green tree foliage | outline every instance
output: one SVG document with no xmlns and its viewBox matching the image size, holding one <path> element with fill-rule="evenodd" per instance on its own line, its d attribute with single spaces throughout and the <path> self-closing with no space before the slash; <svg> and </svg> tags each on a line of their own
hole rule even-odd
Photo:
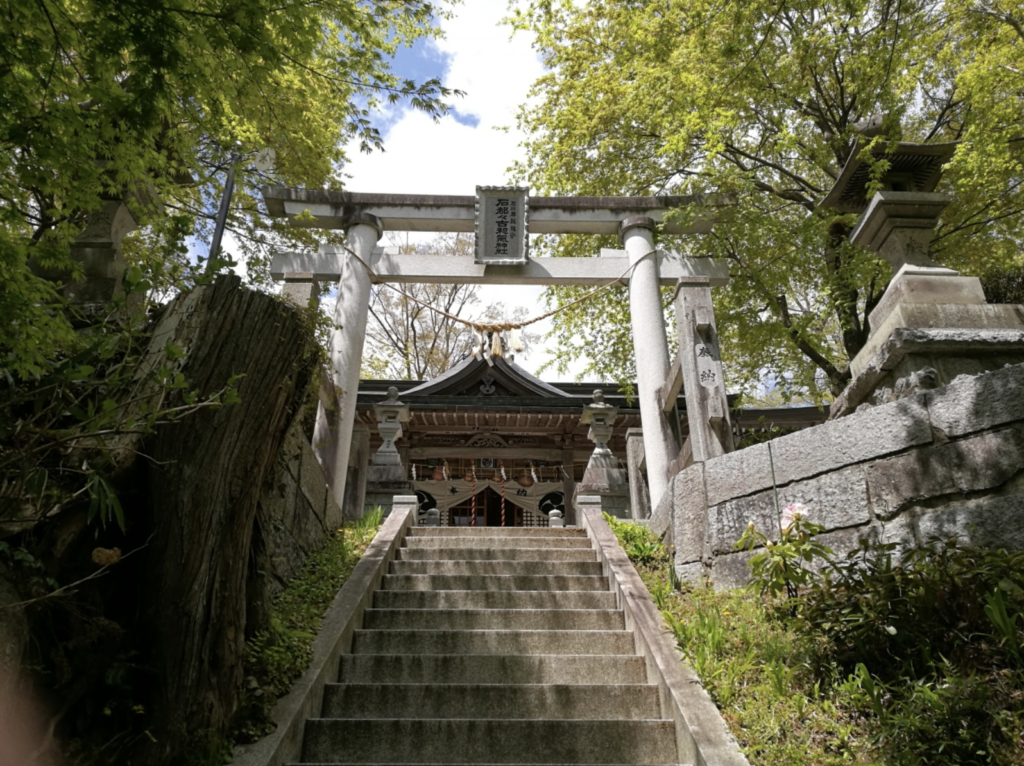
<svg viewBox="0 0 1024 766">
<path fill-rule="evenodd" d="M 940 188 L 956 198 L 942 219 L 932 250 L 940 263 L 972 274 L 1020 266 L 1024 130 L 1024 7 L 1015 0 L 598 0 L 583 4 L 562 0 L 535 0 L 516 9 L 511 23 L 537 35 L 537 47 L 550 71 L 534 85 L 534 100 L 520 112 L 520 125 L 528 134 L 528 159 L 515 170 L 541 193 L 594 195 L 709 194 L 705 204 L 677 211 L 684 222 L 712 212 L 716 221 L 711 235 L 661 239 L 686 254 L 728 259 L 733 277 L 729 287 L 715 290 L 718 325 L 731 383 L 751 388 L 768 372 L 789 392 L 804 391 L 825 398 L 838 393 L 850 378 L 849 360 L 862 348 L 869 333 L 867 318 L 891 278 L 891 268 L 847 241 L 856 217 L 817 208 L 851 155 L 898 142 L 961 142 Z M 622 381 L 633 377 L 625 296 L 610 291 L 555 318 L 565 362 L 596 348 Z M 557 255 L 591 255 L 596 242 L 569 237 L 546 246 Z M 567 302 L 576 292 L 562 287 L 548 294 L 553 302 Z M 884 157 L 872 165 L 879 178 L 886 165 Z"/>
<path fill-rule="evenodd" d="M 255 279 L 265 273 L 268 245 L 280 237 L 301 238 L 281 224 L 275 229 L 260 217 L 256 191 L 260 182 L 340 188 L 344 144 L 355 137 L 365 151 L 382 145 L 369 117 L 376 107 L 403 100 L 437 118 L 448 109 L 441 99 L 451 94 L 436 79 L 418 84 L 395 76 L 388 61 L 399 46 L 438 32 L 432 21 L 444 11 L 424 0 L 272 0 L 42 0 L 30 2 L 0 1 L 0 284 L 0 367 L 10 376 L 38 375 L 44 360 L 73 339 L 52 284 L 34 277 L 26 265 L 33 259 L 44 266 L 68 268 L 69 244 L 103 200 L 132 194 L 131 206 L 147 227 L 125 247 L 130 260 L 163 266 L 171 284 L 185 273 L 187 235 L 206 240 L 227 167 L 234 162 L 239 172 L 230 223 Z M 278 158 L 272 176 L 251 168 L 251 153 L 270 147 Z"/>
</svg>

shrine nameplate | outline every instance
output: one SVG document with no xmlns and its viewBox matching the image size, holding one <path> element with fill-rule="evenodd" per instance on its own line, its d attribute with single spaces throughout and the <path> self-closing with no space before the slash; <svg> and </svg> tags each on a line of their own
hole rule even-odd
<svg viewBox="0 0 1024 766">
<path fill-rule="evenodd" d="M 526 264 L 528 256 L 528 187 L 483 187 L 477 186 L 476 192 L 475 262 L 479 264 L 504 265 Z"/>
</svg>

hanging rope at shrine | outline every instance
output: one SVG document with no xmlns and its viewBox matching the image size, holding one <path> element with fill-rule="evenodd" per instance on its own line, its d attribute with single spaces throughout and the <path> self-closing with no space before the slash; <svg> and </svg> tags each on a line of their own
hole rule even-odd
<svg viewBox="0 0 1024 766">
<path fill-rule="evenodd" d="M 501 526 L 506 527 L 505 493 L 505 486 L 506 476 L 503 464 L 503 462 L 499 460 L 499 467 L 501 479 Z"/>
<path fill-rule="evenodd" d="M 471 466 L 472 486 L 471 507 L 471 521 L 470 526 L 476 527 L 477 510 L 476 509 L 476 480 L 475 467 Z"/>
<path fill-rule="evenodd" d="M 520 329 L 544 320 L 586 301 L 603 291 L 620 283 L 644 260 L 658 251 L 652 249 L 639 258 L 632 264 L 617 278 L 597 287 L 575 300 L 534 318 L 518 322 L 502 322 L 492 323 L 471 321 L 437 308 L 405 292 L 390 282 L 384 282 L 378 274 L 354 251 L 345 245 L 340 245 L 364 267 L 375 284 L 382 284 L 415 303 L 439 315 L 472 328 L 478 335 L 478 344 L 473 350 L 473 355 L 479 357 L 483 350 L 486 332 L 492 334 L 491 356 L 501 358 L 504 352 L 500 333 L 509 332 L 509 347 L 516 352 L 521 352 L 524 348 L 521 338 Z"/>
</svg>

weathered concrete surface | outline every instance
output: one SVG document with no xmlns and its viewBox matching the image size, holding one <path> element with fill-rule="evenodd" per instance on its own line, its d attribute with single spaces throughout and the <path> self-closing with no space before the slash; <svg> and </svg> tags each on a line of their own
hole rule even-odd
<svg viewBox="0 0 1024 766">
<path fill-rule="evenodd" d="M 900 328 L 952 328 L 972 330 L 1024 330 L 1024 321 L 1016 306 L 1003 304 L 942 304 L 912 303 L 896 305 L 877 329 L 873 328 L 871 337 L 851 363 L 851 370 L 855 376 L 864 371 L 876 354 L 894 331 Z"/>
<path fill-rule="evenodd" d="M 880 328 L 889 314 L 900 304 L 917 304 L 932 305 L 955 304 L 970 304 L 983 305 L 987 303 L 980 280 L 975 277 L 966 277 L 952 274 L 936 276 L 931 274 L 901 270 L 891 281 L 882 298 L 869 315 L 869 323 L 871 328 Z"/>
<path fill-rule="evenodd" d="M 401 254 L 377 247 L 369 264 L 384 282 L 427 284 L 499 284 L 600 286 L 619 279 L 626 285 L 632 280 L 628 273 L 630 264 L 623 251 L 597 258 L 532 258 L 524 265 L 507 266 L 476 264 L 473 260 L 459 256 Z M 271 267 L 271 278 L 283 279 L 292 274 L 308 275 L 312 279 L 334 282 L 339 280 L 344 268 L 345 251 L 333 246 L 323 246 L 318 253 L 288 252 L 276 254 Z M 659 251 L 656 257 L 659 267 L 658 282 L 661 287 L 674 286 L 681 277 L 704 276 L 710 278 L 712 287 L 728 284 L 728 265 L 724 262 L 706 258 L 687 259 L 671 252 Z M 531 219 L 531 230 L 536 231 L 534 221 Z"/>
<path fill-rule="evenodd" d="M 804 504 L 807 508 L 807 520 L 830 529 L 838 529 L 867 523 L 871 520 L 867 500 L 867 489 L 863 469 L 855 467 L 793 484 L 779 490 L 779 510 L 790 504 Z M 736 499 L 708 509 L 709 522 L 707 535 L 710 552 L 715 554 L 731 552 L 749 523 L 753 522 L 756 528 L 773 539 L 778 539 L 780 522 L 773 491 L 769 490 L 755 495 Z"/>
<path fill-rule="evenodd" d="M 626 434 L 627 473 L 630 495 L 630 516 L 635 519 L 646 519 L 652 516 L 651 500 L 643 473 L 645 458 L 642 428 L 628 428 Z"/>
<path fill-rule="evenodd" d="M 767 442 L 710 461 L 677 474 L 672 481 L 672 512 L 676 570 L 692 581 L 708 575 L 718 587 L 745 583 L 749 554 L 734 551 L 733 546 L 750 522 L 774 539 L 778 536 L 778 510 L 790 504 L 803 504 L 808 519 L 827 528 L 821 539 L 841 556 L 855 548 L 863 535 L 897 544 L 899 550 L 915 544 L 926 544 L 932 535 L 953 536 L 980 544 L 1024 549 L 1024 365 L 1016 364 L 975 376 L 958 378 L 950 384 L 771 441 L 779 504 L 776 508 Z M 704 474 L 703 488 L 695 478 L 701 470 Z"/>
<path fill-rule="evenodd" d="M 704 550 L 706 531 L 706 505 L 704 481 L 705 463 L 697 463 L 677 474 L 671 486 L 674 504 L 672 540 L 675 546 L 675 564 L 685 564 L 701 560 Z"/>
<path fill-rule="evenodd" d="M 384 220 L 388 229 L 402 231 L 473 232 L 475 195 L 431 195 L 371 194 L 265 186 L 261 191 L 269 213 L 275 217 L 290 217 L 290 225 L 307 228 L 344 229 L 354 212 L 370 213 Z M 534 233 L 589 233 L 616 234 L 621 220 L 636 215 L 648 215 L 661 225 L 665 233 L 707 233 L 709 225 L 706 220 L 699 220 L 689 227 L 683 227 L 674 220 L 664 220 L 667 211 L 694 203 L 711 207 L 728 203 L 727 197 L 696 196 L 620 197 L 563 197 L 529 196 L 530 230 Z M 313 215 L 312 220 L 300 216 L 304 211 Z"/>
<path fill-rule="evenodd" d="M 292 579 L 300 573 L 307 557 L 324 545 L 330 534 L 342 525 L 341 512 L 326 485 L 323 472 L 297 420 L 289 430 L 270 479 L 265 486 L 258 503 L 257 516 L 266 556 L 261 568 L 268 580 L 266 590 L 269 597 L 273 597 Z"/>
<path fill-rule="evenodd" d="M 650 223 L 628 227 L 622 235 L 632 272 L 629 288 L 630 308 L 639 404 L 643 426 L 642 430 L 651 506 L 659 504 L 667 489 L 669 464 L 679 451 L 659 399 L 658 391 L 666 380 L 670 366 L 664 313 L 660 296 L 658 260 L 654 254 L 653 233 L 655 225 L 652 219 L 638 218 Z"/>
<path fill-rule="evenodd" d="M 950 437 L 968 434 L 1024 419 L 1024 365 L 1012 365 L 997 371 L 973 377 L 966 377 L 953 381 L 949 386 L 927 393 L 927 406 L 934 427 Z"/>
<path fill-rule="evenodd" d="M 949 385 L 960 374 L 977 375 L 1024 361 L 1024 329 L 1012 330 L 988 330 L 949 328 L 896 328 L 831 406 L 831 417 L 836 419 L 850 414 L 883 387 L 894 388 L 898 380 L 908 374 L 909 370 L 920 370 L 929 365 L 938 372 L 938 385 Z M 1019 306 L 1016 310 L 1024 312 Z"/>
<path fill-rule="evenodd" d="M 675 505 L 674 488 L 677 477 L 673 476 L 670 480 L 661 501 L 646 520 L 637 519 L 644 522 L 648 528 L 661 539 L 665 544 L 670 546 L 674 544 L 672 535 L 673 529 L 673 510 Z M 631 483 L 631 492 L 633 487 Z"/>
<path fill-rule="evenodd" d="M 949 505 L 944 508 L 925 512 L 910 514 L 910 523 L 914 529 L 917 542 L 927 545 L 933 537 L 945 539 L 953 537 L 989 547 L 1016 550 L 1024 549 L 1024 526 L 1021 522 L 1024 517 L 1024 490 L 1014 494 L 989 498 L 979 498 Z"/>
</svg>

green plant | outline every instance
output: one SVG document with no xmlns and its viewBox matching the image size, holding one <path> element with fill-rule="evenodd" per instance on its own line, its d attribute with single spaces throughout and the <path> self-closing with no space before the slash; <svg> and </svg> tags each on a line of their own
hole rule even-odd
<svg viewBox="0 0 1024 766">
<path fill-rule="evenodd" d="M 807 521 L 797 514 L 789 525 L 782 528 L 778 541 L 773 541 L 765 534 L 757 530 L 752 521 L 735 545 L 735 549 L 752 550 L 759 545 L 764 550 L 750 559 L 751 586 L 762 595 L 779 596 L 784 590 L 792 599 L 797 596 L 800 589 L 806 587 L 816 575 L 802 565 L 819 559 L 827 563 L 832 555 L 832 550 L 815 539 L 825 528 Z"/>
<path fill-rule="evenodd" d="M 1024 554 L 965 546 L 954 539 L 932 540 L 930 545 L 908 548 L 896 562 L 894 545 L 865 541 L 843 559 L 830 562 L 801 598 L 795 627 L 808 636 L 823 636 L 834 648 L 837 659 L 849 668 L 862 661 L 871 671 L 884 677 L 915 665 L 924 669 L 941 656 L 957 659 L 971 644 L 971 635 L 990 635 L 989 597 L 995 589 L 1013 600 L 1006 605 L 1018 609 L 1024 602 L 1024 590 L 1013 590 L 1024 577 Z M 1007 618 L 1004 627 L 1017 624 Z"/>
<path fill-rule="evenodd" d="M 118 495 L 117 478 L 127 460 L 134 457 L 141 439 L 159 425 L 178 421 L 198 409 L 236 403 L 238 378 L 232 378 L 222 390 L 203 396 L 191 388 L 178 368 L 185 352 L 170 342 L 157 355 L 149 355 L 150 331 L 143 313 L 153 275 L 133 266 L 124 275 L 125 295 L 105 306 L 105 310 L 88 321 L 82 320 L 62 351 L 34 365 L 32 375 L 18 380 L 0 364 L 0 522 L 15 522 L 22 529 L 78 503 L 86 504 L 89 522 L 115 523 L 123 533 L 128 526 Z M 152 365 L 144 371 L 140 367 L 143 358 Z"/>
<path fill-rule="evenodd" d="M 381 509 L 376 508 L 361 519 L 338 531 L 321 550 L 311 555 L 302 573 L 285 587 L 271 605 L 267 628 L 257 632 L 246 644 L 246 685 L 234 727 L 234 739 L 239 742 L 252 742 L 273 730 L 270 712 L 278 697 L 288 692 L 292 683 L 305 669 L 312 658 L 312 646 L 324 614 L 379 528 L 383 515 Z"/>
<path fill-rule="evenodd" d="M 657 536 L 643 525 L 614 518 L 607 514 L 603 515 L 629 558 L 638 567 L 654 567 L 667 564 L 670 560 L 669 552 Z"/>
<path fill-rule="evenodd" d="M 998 631 L 998 638 L 1002 646 L 1013 658 L 1019 666 L 1022 661 L 1021 644 L 1019 636 L 1021 628 L 1018 624 L 1018 617 L 1024 624 L 1024 616 L 1019 612 L 1010 613 L 1004 591 L 1018 592 L 1022 589 L 1011 581 L 1004 579 L 999 584 L 986 598 L 985 614 Z"/>
<path fill-rule="evenodd" d="M 370 510 L 365 512 L 363 516 L 351 524 L 350 528 L 354 536 L 361 540 L 369 535 L 371 538 L 381 526 L 384 515 L 383 510 L 380 506 L 376 506 Z"/>
</svg>

